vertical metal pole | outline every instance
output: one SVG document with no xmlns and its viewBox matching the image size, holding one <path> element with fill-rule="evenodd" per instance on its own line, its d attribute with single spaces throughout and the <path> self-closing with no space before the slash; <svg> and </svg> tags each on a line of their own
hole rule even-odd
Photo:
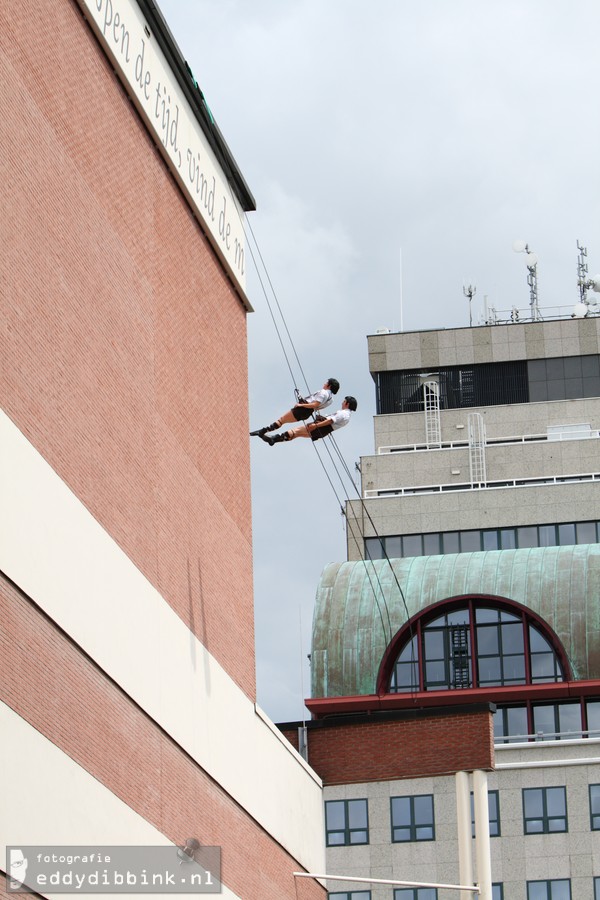
<svg viewBox="0 0 600 900">
<path fill-rule="evenodd" d="M 489 817 L 488 784 L 487 773 L 482 770 L 474 770 L 473 778 L 476 854 L 477 878 L 480 892 L 479 894 L 480 900 L 492 900 L 491 875 L 491 847 L 489 831 Z"/>
<path fill-rule="evenodd" d="M 462 771 L 455 774 L 456 793 L 459 870 L 459 882 L 463 885 L 473 884 L 473 870 L 471 824 L 469 781 L 469 777 L 467 772 Z M 461 892 L 461 896 L 468 896 L 468 893 Z"/>
</svg>

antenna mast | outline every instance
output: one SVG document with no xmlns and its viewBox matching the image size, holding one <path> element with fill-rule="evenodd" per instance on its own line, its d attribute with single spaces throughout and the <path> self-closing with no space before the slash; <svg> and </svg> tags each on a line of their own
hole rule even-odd
<svg viewBox="0 0 600 900">
<path fill-rule="evenodd" d="M 542 318 L 539 309 L 537 275 L 537 267 L 538 257 L 530 249 L 527 243 L 523 241 L 516 241 L 513 246 L 514 252 L 524 252 L 526 255 L 526 264 L 528 272 L 527 281 L 530 291 L 530 297 L 531 319 L 538 322 Z"/>
<path fill-rule="evenodd" d="M 463 283 L 463 292 L 464 296 L 468 298 L 469 304 L 469 326 L 472 327 L 472 301 L 473 297 L 476 293 L 476 287 L 470 284 L 466 287 Z"/>
</svg>

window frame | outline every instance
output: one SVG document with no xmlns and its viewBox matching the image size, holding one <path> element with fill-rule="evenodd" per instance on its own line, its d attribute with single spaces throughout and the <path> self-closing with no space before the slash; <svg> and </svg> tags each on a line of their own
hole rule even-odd
<svg viewBox="0 0 600 900">
<path fill-rule="evenodd" d="M 414 795 L 399 795 L 390 797 L 390 809 L 391 843 L 409 843 L 418 842 L 435 841 L 436 837 L 435 820 L 435 803 L 434 794 L 418 794 Z M 394 823 L 394 800 L 409 800 L 410 820 L 407 825 L 399 825 Z M 429 798 L 431 802 L 431 822 L 423 823 L 421 822 L 417 823 L 415 819 L 415 800 Z M 431 828 L 431 837 L 419 837 L 416 831 L 420 828 Z M 409 831 L 410 836 L 407 839 L 395 837 L 395 832 L 401 829 Z"/>
<path fill-rule="evenodd" d="M 369 809 L 368 798 L 352 798 L 350 799 L 337 799 L 325 800 L 325 823 L 326 847 L 359 846 L 368 845 L 370 837 L 369 830 Z M 366 826 L 359 828 L 351 828 L 349 824 L 350 820 L 349 811 L 350 804 L 354 803 L 364 803 L 366 815 Z M 343 804 L 344 816 L 344 828 L 329 828 L 327 816 L 328 805 L 335 804 Z M 351 835 L 358 832 L 366 832 L 366 841 L 351 841 Z M 330 843 L 330 834 L 338 834 L 343 833 L 344 837 L 344 841 L 340 843 Z"/>
<path fill-rule="evenodd" d="M 600 784 L 589 784 L 588 787 L 589 804 L 590 818 L 590 829 L 593 831 L 600 831 Z M 598 813 L 593 812 L 592 788 L 598 788 Z M 594 819 L 598 819 L 598 824 L 594 825 Z"/>
<path fill-rule="evenodd" d="M 527 900 L 531 900 L 530 893 L 530 885 L 539 884 L 546 884 L 546 900 L 554 900 L 551 886 L 556 883 L 562 883 L 564 882 L 568 884 L 569 892 L 569 900 L 572 900 L 571 883 L 571 878 L 560 878 L 558 879 L 541 879 L 527 880 L 526 884 L 527 892 Z M 551 890 L 548 892 L 548 887 Z"/>
<path fill-rule="evenodd" d="M 499 789 L 489 789 L 488 794 L 489 824 L 489 834 L 490 838 L 501 836 L 500 810 L 499 795 Z M 470 793 L 472 837 L 475 838 L 474 796 L 473 791 Z M 492 818 L 492 806 L 489 799 L 493 796 L 495 797 L 495 818 Z M 496 831 L 492 834 L 492 828 L 494 822 L 496 826 Z"/>
<path fill-rule="evenodd" d="M 434 893 L 434 900 L 437 900 L 438 896 L 437 888 L 407 887 L 402 888 L 394 888 L 393 896 L 394 900 L 413 900 L 419 900 L 419 894 L 426 891 Z M 412 892 L 412 897 L 408 896 L 408 892 Z M 405 896 L 405 898 L 401 898 L 402 892 Z"/>
<path fill-rule="evenodd" d="M 522 788 L 523 827 L 524 835 L 557 834 L 568 833 L 568 811 L 566 786 L 562 785 L 553 785 L 550 786 Z M 558 816 L 548 814 L 548 791 L 562 791 L 564 799 L 564 815 Z M 541 792 L 542 800 L 542 815 L 526 815 L 526 795 L 537 791 Z M 542 824 L 542 830 L 531 831 L 527 827 L 527 823 L 541 820 Z M 555 820 L 564 820 L 564 828 L 558 829 L 550 829 L 549 825 L 550 821 Z"/>
</svg>

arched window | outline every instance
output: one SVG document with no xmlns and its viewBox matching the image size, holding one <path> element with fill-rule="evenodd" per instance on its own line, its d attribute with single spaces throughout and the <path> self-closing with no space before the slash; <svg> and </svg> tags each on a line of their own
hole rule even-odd
<svg viewBox="0 0 600 900">
<path fill-rule="evenodd" d="M 474 597 L 455 601 L 426 612 L 403 630 L 400 638 L 400 651 L 392 664 L 388 690 L 393 693 L 496 687 L 565 681 L 567 675 L 551 635 L 539 620 L 517 605 L 488 598 Z"/>
</svg>

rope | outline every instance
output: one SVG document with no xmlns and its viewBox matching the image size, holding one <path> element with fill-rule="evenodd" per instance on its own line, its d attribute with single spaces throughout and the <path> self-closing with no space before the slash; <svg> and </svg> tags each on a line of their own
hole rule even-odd
<svg viewBox="0 0 600 900">
<path fill-rule="evenodd" d="M 293 370 L 285 346 L 282 334 L 276 320 L 263 279 L 260 273 L 257 260 L 248 237 L 250 233 L 272 294 L 292 352 L 308 393 L 310 389 L 298 354 L 257 240 L 247 215 L 240 215 L 240 220 L 256 272 L 293 384 L 296 398 L 300 396 Z M 379 615 L 384 639 L 387 645 L 393 637 L 393 631 L 389 609 L 374 561 L 369 557 L 386 614 L 389 639 L 386 634 L 386 625 L 378 595 L 360 544 L 364 545 L 364 535 L 359 532 L 360 542 L 356 537 L 353 526 L 338 495 L 337 491 L 322 459 L 315 441 L 311 441 L 321 466 L 339 505 L 365 568 Z M 410 618 L 405 596 L 393 567 L 385 549 L 383 541 L 378 533 L 371 516 L 362 499 L 346 463 L 331 433 L 329 437 L 337 455 L 360 500 L 362 507 L 368 518 L 375 535 L 379 540 L 382 551 L 391 571 L 404 607 L 408 623 Z M 329 448 L 325 442 L 325 447 L 332 465 L 344 490 L 344 483 Z M 412 624 L 410 625 L 411 643 L 413 636 Z M 239 211 L 238 205 L 234 202 L 234 208 Z"/>
</svg>

